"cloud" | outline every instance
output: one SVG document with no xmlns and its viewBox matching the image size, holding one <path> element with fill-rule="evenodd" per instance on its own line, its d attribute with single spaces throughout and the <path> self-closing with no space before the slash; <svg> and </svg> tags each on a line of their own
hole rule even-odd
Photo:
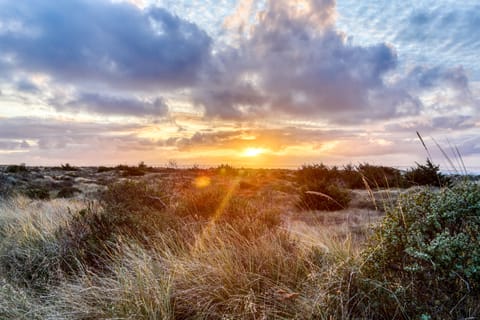
<svg viewBox="0 0 480 320">
<path fill-rule="evenodd" d="M 438 66 L 434 67 L 418 66 L 414 66 L 402 80 L 400 83 L 402 85 L 410 90 L 427 90 L 445 86 L 459 91 L 464 94 L 468 94 L 470 93 L 468 76 L 466 75 L 465 71 L 462 67 L 458 67 L 446 69 Z"/>
<path fill-rule="evenodd" d="M 168 110 L 168 106 L 162 98 L 156 98 L 150 101 L 136 98 L 104 95 L 96 93 L 81 93 L 78 97 L 70 99 L 64 102 L 60 101 L 58 98 L 51 101 L 51 104 L 55 106 L 59 110 L 68 110 L 76 112 L 83 111 L 90 113 L 113 115 L 138 116 L 154 116 L 158 117 L 167 115 Z"/>
<path fill-rule="evenodd" d="M 174 88 L 191 86 L 195 82 L 204 63 L 209 59 L 212 41 L 208 35 L 193 23 L 184 20 L 160 8 L 150 7 L 143 10 L 129 3 L 114 3 L 109 1 L 75 0 L 55 2 L 49 1 L 38 1 L 28 2 L 0 0 L 0 38 L 1 50 L 0 69 L 4 73 L 19 70 L 30 72 L 42 72 L 50 75 L 60 82 L 93 83 L 97 82 L 111 87 L 144 90 L 156 88 Z"/>
<path fill-rule="evenodd" d="M 29 93 L 35 93 L 39 91 L 39 87 L 34 83 L 28 79 L 24 79 L 26 78 L 19 80 L 16 84 L 16 88 L 17 90 Z"/>
<path fill-rule="evenodd" d="M 121 135 L 132 130 L 139 128 L 139 125 L 129 124 L 97 123 L 65 121 L 32 117 L 13 117 L 11 118 L 1 118 L 0 135 L 4 141 L 36 141 L 40 147 L 65 147 L 66 142 L 92 144 L 95 142 L 96 137 L 111 136 L 113 131 Z"/>
<path fill-rule="evenodd" d="M 176 147 L 181 151 L 192 151 L 205 149 L 216 150 L 228 149 L 241 150 L 250 147 L 262 147 L 275 152 L 279 152 L 291 147 L 305 145 L 315 148 L 319 148 L 325 143 L 329 142 L 336 139 L 347 139 L 353 137 L 359 132 L 346 130 L 309 129 L 297 127 L 284 127 L 282 128 L 275 128 L 239 129 L 211 132 L 202 132 L 198 131 L 194 133 L 189 137 L 175 138 L 170 138 L 163 141 L 163 145 Z"/>
<path fill-rule="evenodd" d="M 29 148 L 30 146 L 27 141 L 23 140 L 24 141 L 12 140 L 5 140 L 1 139 L 0 142 L 0 151 L 6 151 L 21 150 L 25 150 Z"/>
<path fill-rule="evenodd" d="M 411 119 L 387 125 L 385 127 L 387 131 L 397 133 L 408 132 L 413 133 L 416 131 L 426 134 L 441 134 L 447 132 L 462 132 L 462 131 L 475 128 L 475 117 L 464 115 L 453 115 L 451 116 L 437 116 L 420 119 Z"/>
<path fill-rule="evenodd" d="M 397 67 L 397 55 L 393 48 L 385 44 L 366 46 L 353 45 L 346 36 L 334 28 L 335 14 L 335 1 L 310 0 L 293 2 L 285 1 L 267 1 L 266 9 L 260 13 L 248 36 L 241 39 L 237 47 L 231 47 L 217 54 L 212 62 L 201 87 L 194 91 L 194 101 L 204 107 L 206 115 L 210 117 L 238 118 L 270 115 L 275 112 L 302 117 L 321 117 L 334 121 L 362 121 L 366 119 L 375 119 L 417 114 L 420 108 L 419 101 L 401 88 L 390 88 L 383 78 Z"/>
<path fill-rule="evenodd" d="M 413 2 L 406 6 L 403 1 L 378 1 L 366 0 L 361 2 L 354 0 L 338 1 L 337 8 L 339 12 L 338 26 L 349 33 L 357 43 L 371 44 L 380 41 L 385 41 L 392 44 L 396 47 L 404 65 L 434 65 L 449 68 L 457 65 L 461 65 L 468 70 L 470 78 L 476 81 L 480 78 L 480 69 L 478 63 L 478 51 L 480 47 L 480 36 L 477 31 L 480 25 L 479 13 L 480 5 L 477 1 L 433 0 L 426 0 Z"/>
</svg>

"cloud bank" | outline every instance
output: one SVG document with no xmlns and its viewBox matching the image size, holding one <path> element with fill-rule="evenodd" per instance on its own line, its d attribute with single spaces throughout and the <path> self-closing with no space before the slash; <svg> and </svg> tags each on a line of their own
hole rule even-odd
<svg viewBox="0 0 480 320">
<path fill-rule="evenodd" d="M 478 19 L 464 8 L 443 9 L 440 5 L 406 10 L 395 17 L 403 3 L 384 5 L 386 15 L 399 24 L 388 25 L 379 4 L 365 3 L 352 6 L 352 17 L 366 15 L 358 23 L 372 22 L 379 31 L 368 41 L 360 41 L 339 28 L 340 17 L 338 7 L 342 1 L 324 0 L 241 0 L 229 15 L 216 4 L 207 14 L 217 21 L 226 15 L 222 25 L 205 27 L 205 21 L 191 19 L 198 16 L 181 10 L 181 1 L 173 7 L 148 6 L 148 0 L 134 6 L 135 1 L 81 0 L 59 1 L 0 1 L 0 151 L 63 150 L 75 146 L 127 151 L 152 149 L 186 154 L 197 150 L 246 148 L 250 145 L 267 146 L 275 153 L 297 146 L 325 151 L 327 145 L 341 155 L 393 154 L 396 150 L 410 150 L 406 145 L 417 129 L 426 134 L 449 131 L 460 141 L 463 134 L 468 137 L 468 155 L 477 153 L 476 140 L 471 136 L 479 127 L 480 87 L 472 82 L 472 69 L 462 65 L 462 54 L 457 55 L 459 63 L 437 64 L 439 54 L 426 62 L 417 50 L 424 41 L 429 46 L 444 37 L 442 44 L 451 53 L 464 47 L 469 52 L 480 45 L 476 30 Z M 172 125 L 158 130 L 158 136 L 145 133 L 150 126 L 177 121 L 178 113 L 196 116 L 197 122 L 183 122 L 174 130 Z M 413 45 L 410 54 L 419 56 L 418 61 L 405 61 L 406 44 Z M 19 104 L 36 112 L 34 117 L 28 113 L 19 116 L 15 109 Z M 349 145 L 361 143 L 363 138 L 365 142 L 363 150 L 350 150 Z M 64 126 L 59 119 L 79 118 Z M 383 27 L 394 35 L 386 37 Z"/>
</svg>

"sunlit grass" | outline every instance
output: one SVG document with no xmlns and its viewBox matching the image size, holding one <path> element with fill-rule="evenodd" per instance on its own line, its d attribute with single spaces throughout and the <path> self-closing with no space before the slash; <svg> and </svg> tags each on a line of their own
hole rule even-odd
<svg viewBox="0 0 480 320">
<path fill-rule="evenodd" d="M 396 193 L 384 200 L 386 190 L 348 190 L 353 201 L 340 211 L 309 211 L 296 206 L 301 190 L 301 184 L 294 173 L 264 170 L 239 170 L 226 165 L 214 170 L 179 170 L 164 176 L 137 177 L 115 184 L 94 201 L 64 200 L 37 201 L 15 196 L 0 204 L 0 302 L 0 319 L 314 319 L 382 318 L 381 307 L 375 304 L 377 294 L 397 283 L 380 284 L 366 276 L 365 267 L 370 258 L 364 254 L 371 232 L 370 226 L 382 219 L 382 201 L 396 202 Z M 315 167 L 308 171 L 298 171 L 306 182 L 314 178 L 314 172 L 324 173 L 325 168 Z M 479 314 L 468 299 L 458 301 L 471 309 L 457 314 L 473 315 Z M 403 315 L 415 314 L 399 301 Z M 367 203 L 370 197 L 375 198 L 377 203 Z"/>
</svg>

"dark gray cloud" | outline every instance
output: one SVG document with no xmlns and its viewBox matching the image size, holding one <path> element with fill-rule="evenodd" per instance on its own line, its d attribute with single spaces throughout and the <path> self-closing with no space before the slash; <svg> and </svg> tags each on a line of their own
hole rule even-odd
<svg viewBox="0 0 480 320">
<path fill-rule="evenodd" d="M 453 115 L 449 116 L 436 116 L 423 119 L 418 119 L 405 121 L 398 123 L 390 124 L 385 127 L 388 132 L 398 133 L 407 132 L 414 133 L 417 131 L 426 134 L 441 134 L 447 132 L 461 132 L 470 129 L 475 128 L 476 119 L 472 116 L 464 115 Z"/>
<path fill-rule="evenodd" d="M 99 1 L 87 0 L 52 1 L 18 1 L 0 0 L 0 19 L 2 26 L 0 33 L 0 50 L 2 58 L 9 57 L 11 59 L 0 59 L 0 69 L 4 72 L 20 70 L 31 72 L 45 72 L 60 81 L 97 82 L 115 87 L 134 88 L 143 90 L 161 87 L 184 87 L 195 83 L 204 62 L 210 57 L 211 41 L 208 35 L 194 24 L 186 21 L 160 8 L 150 8 L 142 10 L 128 3 L 115 3 L 104 0 Z"/>
<path fill-rule="evenodd" d="M 211 72 L 207 75 L 203 86 L 193 93 L 195 101 L 204 106 L 207 116 L 234 117 L 266 115 L 276 112 L 304 117 L 315 116 L 337 121 L 359 121 L 415 114 L 419 112 L 419 101 L 401 88 L 391 88 L 385 84 L 384 77 L 388 72 L 395 70 L 397 63 L 397 56 L 392 48 L 384 44 L 363 47 L 354 45 L 341 33 L 335 30 L 332 23 L 335 5 L 334 1 L 309 0 L 311 10 L 303 14 L 296 12 L 287 1 L 267 1 L 267 8 L 262 14 L 249 37 L 241 39 L 238 48 L 230 48 L 217 55 L 211 66 Z"/>
<path fill-rule="evenodd" d="M 116 131 L 116 135 L 135 129 L 141 128 L 139 125 L 127 124 L 92 123 L 84 122 L 63 121 L 31 117 L 15 117 L 11 118 L 4 118 L 0 119 L 0 136 L 3 141 L 8 141 L 12 142 L 19 141 L 32 140 L 37 142 L 39 147 L 47 149 L 52 148 L 56 149 L 60 148 L 64 148 L 69 144 L 81 144 L 94 145 L 99 137 L 113 137 L 112 133 Z M 27 146 L 22 141 L 23 146 Z"/>
<path fill-rule="evenodd" d="M 156 98 L 151 101 L 147 101 L 132 97 L 127 98 L 123 97 L 103 95 L 96 93 L 81 93 L 78 97 L 62 102 L 61 99 L 54 99 L 49 102 L 59 110 L 80 111 L 85 111 L 90 113 L 135 116 L 153 116 L 158 117 L 166 115 L 168 111 L 168 106 L 162 98 Z"/>
</svg>

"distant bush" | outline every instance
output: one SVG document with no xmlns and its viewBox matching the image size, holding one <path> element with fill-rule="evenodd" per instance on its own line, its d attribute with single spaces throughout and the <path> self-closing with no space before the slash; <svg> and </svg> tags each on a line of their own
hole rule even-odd
<svg viewBox="0 0 480 320">
<path fill-rule="evenodd" d="M 385 188 L 400 187 L 404 187 L 405 185 L 404 179 L 400 170 L 392 167 L 371 165 L 366 163 L 359 165 L 357 169 L 359 173 L 366 181 L 371 188 Z"/>
<path fill-rule="evenodd" d="M 367 186 L 371 188 L 382 188 L 403 187 L 407 186 L 404 178 L 400 170 L 392 167 L 371 165 L 366 163 L 357 166 L 347 165 L 340 169 L 335 166 L 330 168 L 322 164 L 304 165 L 297 172 L 297 181 L 304 185 L 310 183 L 315 180 L 322 180 L 326 183 L 335 184 L 339 187 L 354 189 L 365 189 Z"/>
<path fill-rule="evenodd" d="M 46 200 L 50 199 L 50 193 L 48 189 L 44 187 L 38 186 L 29 186 L 24 192 L 25 195 L 31 199 L 40 200 Z"/>
<path fill-rule="evenodd" d="M 333 211 L 347 208 L 350 201 L 351 200 L 349 191 L 335 184 L 333 184 L 319 180 L 320 181 L 313 182 L 301 188 L 300 200 L 296 205 L 302 208 L 312 210 L 322 210 Z"/>
<path fill-rule="evenodd" d="M 25 164 L 21 164 L 19 165 L 13 165 L 7 166 L 5 172 L 8 173 L 25 173 L 29 172 L 29 171 Z"/>
<path fill-rule="evenodd" d="M 480 186 L 472 183 L 466 183 L 438 191 L 424 189 L 416 193 L 408 193 L 401 198 L 398 206 L 389 210 L 382 224 L 376 228 L 375 233 L 363 255 L 365 260 L 362 272 L 363 299 L 373 313 L 380 317 L 388 318 L 395 314 L 400 315 L 404 318 L 414 318 L 422 314 L 428 319 L 465 318 L 472 313 L 479 312 L 480 288 Z"/>
<path fill-rule="evenodd" d="M 117 170 L 122 171 L 122 176 L 126 177 L 135 176 L 142 176 L 146 174 L 148 172 L 152 170 L 152 168 L 147 166 L 143 161 L 141 162 L 140 162 L 138 166 L 119 165 L 114 168 L 114 170 Z M 109 170 L 104 167 L 103 166 L 102 172 Z"/>
<path fill-rule="evenodd" d="M 297 182 L 302 185 L 307 185 L 315 181 L 324 181 L 328 182 L 337 183 L 340 181 L 340 177 L 339 172 L 337 167 L 330 168 L 322 163 L 318 164 L 304 165 L 296 172 Z"/>
<path fill-rule="evenodd" d="M 72 166 L 68 163 L 64 164 L 61 164 L 61 166 L 56 168 L 65 171 L 77 171 L 81 170 L 77 167 Z"/>
<path fill-rule="evenodd" d="M 235 168 L 232 166 L 228 164 L 220 164 L 215 170 L 218 174 L 228 176 L 237 176 L 239 173 L 239 169 Z"/>
<path fill-rule="evenodd" d="M 424 185 L 435 186 L 439 187 L 448 185 L 451 180 L 440 172 L 439 165 L 434 165 L 428 158 L 426 164 L 424 165 L 416 163 L 418 167 L 412 168 L 405 173 L 405 178 L 410 185 Z"/>
<path fill-rule="evenodd" d="M 297 173 L 297 180 L 300 185 L 300 198 L 297 204 L 298 207 L 311 210 L 326 210 L 331 211 L 343 209 L 347 207 L 350 201 L 350 196 L 348 190 L 345 190 L 341 185 L 343 184 L 340 178 L 339 170 L 336 167 L 330 168 L 322 164 L 316 164 L 312 165 L 304 165 Z"/>
<path fill-rule="evenodd" d="M 113 167 L 100 166 L 97 168 L 97 172 L 100 173 L 113 171 L 117 170 Z"/>
<path fill-rule="evenodd" d="M 363 179 L 362 178 L 362 174 L 358 171 L 356 167 L 350 164 L 349 164 L 345 166 L 344 166 L 342 170 L 340 171 L 341 179 L 343 182 L 346 188 L 353 189 L 363 189 L 365 188 L 365 184 Z"/>
<path fill-rule="evenodd" d="M 74 196 L 75 196 L 76 193 L 81 193 L 81 190 L 77 188 L 70 186 L 66 186 L 59 190 L 58 194 L 57 192 L 57 197 L 60 198 L 70 198 Z"/>
</svg>

